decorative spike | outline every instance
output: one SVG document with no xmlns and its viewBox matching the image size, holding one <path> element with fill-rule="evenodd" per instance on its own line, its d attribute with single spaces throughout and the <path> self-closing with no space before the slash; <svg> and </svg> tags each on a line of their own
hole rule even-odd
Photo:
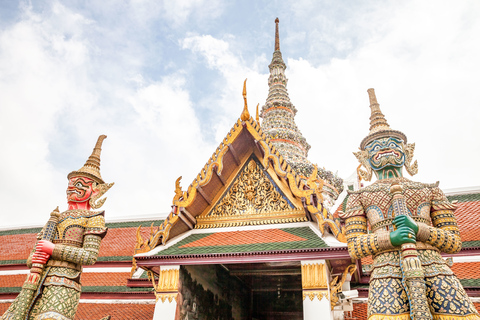
<svg viewBox="0 0 480 320">
<path fill-rule="evenodd" d="M 102 178 L 100 172 L 100 161 L 101 149 L 103 141 L 108 136 L 104 135 L 100 135 L 92 152 L 92 153 L 82 168 L 81 167 L 78 171 L 74 171 L 68 174 L 68 179 L 75 176 L 86 176 L 92 179 L 101 184 L 105 183 Z"/>
<path fill-rule="evenodd" d="M 256 122 L 259 123 L 259 104 L 258 102 L 256 109 Z"/>
<path fill-rule="evenodd" d="M 279 22 L 279 18 L 277 17 L 275 20 L 276 27 L 275 32 L 275 51 L 280 51 L 280 47 L 279 34 L 279 25 L 278 27 Z"/>
<path fill-rule="evenodd" d="M 386 130 L 390 129 L 390 127 L 387 122 L 382 112 L 381 113 L 380 107 L 377 101 L 374 89 L 370 87 L 367 91 L 369 95 L 370 105 L 371 110 L 370 125 L 370 133 L 373 133 L 382 130 Z"/>
<path fill-rule="evenodd" d="M 266 135 L 270 138 L 277 149 L 291 164 L 299 174 L 305 175 L 309 175 L 313 167 L 307 158 L 310 147 L 295 123 L 294 118 L 297 110 L 290 100 L 286 86 L 288 80 L 285 74 L 286 66 L 280 50 L 279 29 L 279 18 L 275 19 L 275 50 L 269 67 L 270 73 L 268 80 L 269 90 L 265 104 L 259 112 L 259 114 L 263 119 L 261 126 Z M 294 138 L 286 140 L 281 138 L 288 135 Z"/>
<path fill-rule="evenodd" d="M 244 107 L 243 111 L 241 115 L 241 120 L 244 121 L 248 120 L 250 117 L 250 115 L 248 111 L 247 99 L 246 84 L 247 79 L 245 79 L 243 89 Z"/>
<path fill-rule="evenodd" d="M 392 130 L 387 122 L 385 117 L 381 111 L 373 87 L 367 90 L 369 96 L 371 113 L 370 120 L 370 131 L 368 135 L 362 141 L 360 145 L 360 149 L 363 150 L 368 143 L 376 139 L 383 137 L 395 137 L 402 140 L 406 143 L 407 139 L 404 133 L 396 130 Z"/>
</svg>

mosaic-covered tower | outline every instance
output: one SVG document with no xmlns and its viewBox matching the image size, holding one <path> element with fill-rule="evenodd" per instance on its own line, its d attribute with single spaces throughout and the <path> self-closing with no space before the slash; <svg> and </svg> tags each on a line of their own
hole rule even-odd
<svg viewBox="0 0 480 320">
<path fill-rule="evenodd" d="M 298 128 L 294 120 L 297 110 L 290 100 L 286 87 L 288 80 L 285 74 L 286 65 L 282 58 L 282 54 L 280 50 L 279 31 L 279 18 L 275 19 L 275 48 L 272 60 L 269 66 L 270 74 L 268 81 L 269 89 L 268 96 L 265 104 L 262 108 L 260 115 L 263 119 L 261 127 L 270 139 L 272 143 L 294 170 L 299 174 L 305 177 L 309 177 L 313 170 L 313 164 L 307 159 L 310 146 Z M 343 181 L 329 171 L 319 168 L 318 175 L 327 183 L 323 190 L 327 200 L 331 205 L 343 188 Z"/>
</svg>

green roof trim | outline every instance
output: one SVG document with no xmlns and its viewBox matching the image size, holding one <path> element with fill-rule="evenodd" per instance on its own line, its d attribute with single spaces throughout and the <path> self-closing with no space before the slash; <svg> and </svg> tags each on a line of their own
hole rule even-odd
<svg viewBox="0 0 480 320">
<path fill-rule="evenodd" d="M 19 264 L 26 264 L 27 260 L 25 259 L 21 260 L 0 260 L 0 265 L 4 265 Z"/>
<path fill-rule="evenodd" d="M 123 292 L 127 293 L 142 292 L 146 292 L 148 293 L 153 291 L 153 288 L 133 288 L 125 286 L 82 286 L 82 292 L 89 293 L 110 293 Z M 0 287 L 0 293 L 18 293 L 21 291 L 22 287 Z"/>
<path fill-rule="evenodd" d="M 138 226 L 146 227 L 150 227 L 153 222 L 154 227 L 155 226 L 160 226 L 163 222 L 165 220 L 149 220 L 145 221 L 138 221 L 118 222 L 114 222 L 106 223 L 106 227 L 113 229 L 118 228 L 131 228 L 133 227 L 138 228 Z"/>
<path fill-rule="evenodd" d="M 461 284 L 465 287 L 480 287 L 480 279 L 460 279 Z"/>
<path fill-rule="evenodd" d="M 144 227 L 150 227 L 153 222 L 153 226 L 160 226 L 164 220 L 147 220 L 145 221 L 138 221 L 116 222 L 107 222 L 105 226 L 111 229 L 122 228 L 132 228 L 132 227 L 136 228 L 141 225 Z M 23 228 L 19 229 L 7 230 L 0 231 L 0 236 L 16 235 L 21 234 L 35 234 L 39 233 L 42 229 L 40 226 L 35 228 Z"/>
<path fill-rule="evenodd" d="M 124 286 L 82 286 L 82 292 L 96 293 L 109 292 L 124 292 L 128 293 L 135 292 L 152 292 L 154 287 L 150 288 L 135 288 Z"/>
<path fill-rule="evenodd" d="M 0 293 L 18 293 L 20 292 L 22 288 L 20 287 L 0 287 Z"/>
<path fill-rule="evenodd" d="M 102 262 L 109 261 L 107 262 L 114 261 L 131 261 L 133 257 L 134 256 L 103 256 L 97 258 L 97 261 Z"/>
<path fill-rule="evenodd" d="M 480 241 L 465 241 L 467 242 L 462 242 L 462 247 L 465 248 L 476 247 L 480 247 Z"/>
<path fill-rule="evenodd" d="M 214 233 L 193 234 L 172 246 L 156 254 L 156 256 L 181 255 L 210 254 L 235 253 L 272 251 L 306 249 L 327 248 L 328 246 L 317 234 L 308 227 L 301 227 L 297 228 L 284 228 L 278 229 L 306 239 L 308 240 L 302 241 L 279 242 L 271 243 L 264 243 L 246 244 L 234 245 L 212 246 L 193 247 L 181 248 L 180 247 L 208 236 Z"/>
<path fill-rule="evenodd" d="M 28 228 L 20 229 L 8 230 L 0 231 L 0 236 L 14 235 L 23 234 L 29 234 L 33 233 L 35 234 L 39 233 L 42 229 L 41 227 L 36 227 L 38 228 Z"/>
<path fill-rule="evenodd" d="M 469 194 L 457 195 L 447 196 L 447 199 L 450 201 L 455 201 L 455 200 L 461 203 L 464 202 L 469 202 L 480 201 L 480 193 L 471 193 L 473 194 Z"/>
<path fill-rule="evenodd" d="M 97 258 L 97 261 L 102 262 L 110 262 L 127 261 L 131 261 L 133 256 L 103 256 Z M 4 265 L 21 264 L 26 264 L 27 260 L 23 259 L 24 260 L 0 260 L 0 265 Z"/>
</svg>

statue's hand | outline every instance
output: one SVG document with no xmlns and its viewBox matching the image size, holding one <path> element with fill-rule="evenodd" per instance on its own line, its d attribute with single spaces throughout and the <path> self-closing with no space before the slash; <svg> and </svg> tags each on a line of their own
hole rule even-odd
<svg viewBox="0 0 480 320">
<path fill-rule="evenodd" d="M 42 252 L 35 252 L 32 257 L 32 263 L 43 264 L 45 264 L 48 260 L 50 256 L 49 254 Z"/>
<path fill-rule="evenodd" d="M 394 231 L 390 233 L 390 240 L 393 246 L 400 246 L 405 243 L 416 243 L 416 238 L 415 233 L 411 228 L 404 226 L 398 228 Z"/>
<path fill-rule="evenodd" d="M 55 245 L 51 242 L 47 240 L 40 240 L 37 244 L 36 248 L 36 252 L 39 253 L 39 252 L 43 252 L 49 255 L 52 255 Z"/>
<path fill-rule="evenodd" d="M 393 222 L 396 228 L 398 229 L 402 227 L 407 227 L 411 229 L 415 232 L 415 235 L 418 234 L 419 229 L 418 225 L 412 218 L 412 217 L 405 215 L 399 215 L 394 218 L 394 222 Z"/>
</svg>

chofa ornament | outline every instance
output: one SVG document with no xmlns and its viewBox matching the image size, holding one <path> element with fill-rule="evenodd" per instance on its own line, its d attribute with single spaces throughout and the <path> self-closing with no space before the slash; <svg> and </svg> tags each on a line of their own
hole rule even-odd
<svg viewBox="0 0 480 320">
<path fill-rule="evenodd" d="M 45 319 L 73 320 L 78 306 L 81 290 L 80 277 L 83 265 L 92 265 L 96 262 L 101 241 L 107 232 L 103 211 L 96 212 L 90 210 L 100 208 L 105 202 L 106 198 L 100 199 L 113 185 L 113 183 L 105 183 L 100 174 L 100 156 L 102 143 L 106 136 L 100 136 L 92 153 L 83 167 L 68 174 L 67 200 L 69 209 L 61 213 L 56 209 L 52 212 L 49 220 L 37 237 L 37 241 L 27 261 L 30 271 L 20 293 L 0 319 L 5 320 L 22 320 Z M 103 319 L 109 319 L 109 315 Z"/>
</svg>

